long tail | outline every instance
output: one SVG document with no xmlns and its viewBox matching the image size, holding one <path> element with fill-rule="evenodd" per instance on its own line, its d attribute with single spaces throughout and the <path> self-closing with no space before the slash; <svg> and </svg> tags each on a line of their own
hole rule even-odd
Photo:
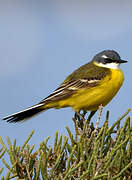
<svg viewBox="0 0 132 180">
<path fill-rule="evenodd" d="M 4 118 L 2 119 L 5 120 L 10 123 L 14 123 L 24 121 L 41 112 L 46 110 L 48 109 L 44 109 L 44 104 L 40 104 L 42 103 L 35 105 L 31 107 L 17 113 L 11 115 Z"/>
</svg>

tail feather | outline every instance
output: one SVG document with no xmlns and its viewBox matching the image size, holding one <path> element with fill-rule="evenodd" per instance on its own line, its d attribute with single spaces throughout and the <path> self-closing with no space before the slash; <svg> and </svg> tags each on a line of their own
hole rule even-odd
<svg viewBox="0 0 132 180">
<path fill-rule="evenodd" d="M 43 108 L 41 108 L 45 105 L 43 104 L 39 104 L 35 105 L 31 107 L 17 113 L 11 115 L 4 118 L 2 119 L 5 120 L 10 123 L 15 123 L 19 122 L 24 121 L 41 112 L 42 111 L 47 110 Z"/>
</svg>

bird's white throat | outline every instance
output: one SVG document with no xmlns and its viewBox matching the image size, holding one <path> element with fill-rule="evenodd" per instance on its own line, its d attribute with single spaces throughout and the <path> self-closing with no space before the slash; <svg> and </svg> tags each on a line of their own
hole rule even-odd
<svg viewBox="0 0 132 180">
<path fill-rule="evenodd" d="M 100 63 L 96 63 L 98 66 L 112 69 L 119 69 L 120 64 L 118 63 L 105 63 L 107 64 Z"/>
</svg>

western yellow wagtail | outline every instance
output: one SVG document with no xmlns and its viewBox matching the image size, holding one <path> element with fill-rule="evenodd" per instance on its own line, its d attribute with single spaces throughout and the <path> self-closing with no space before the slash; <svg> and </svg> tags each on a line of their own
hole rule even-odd
<svg viewBox="0 0 132 180">
<path fill-rule="evenodd" d="M 94 112 L 98 109 L 100 105 L 104 106 L 108 104 L 116 94 L 122 85 L 124 80 L 124 75 L 122 71 L 121 71 L 119 67 L 121 63 L 126 63 L 127 61 L 121 59 L 118 53 L 113 50 L 104 50 L 93 57 L 92 61 L 82 66 L 76 70 L 65 79 L 64 81 L 54 92 L 44 99 L 39 103 L 31 107 L 19 112 L 3 118 L 3 120 L 7 120 L 7 122 L 14 122 L 14 123 L 25 120 L 41 112 L 51 108 L 55 108 L 57 109 L 67 107 L 71 107 L 76 111 L 74 112 L 78 112 L 81 110 L 90 111 Z"/>
</svg>

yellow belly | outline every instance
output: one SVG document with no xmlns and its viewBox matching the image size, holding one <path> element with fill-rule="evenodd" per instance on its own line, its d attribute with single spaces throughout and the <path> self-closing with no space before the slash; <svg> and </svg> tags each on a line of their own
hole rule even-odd
<svg viewBox="0 0 132 180">
<path fill-rule="evenodd" d="M 116 94 L 120 88 L 124 80 L 124 76 L 122 71 L 118 69 L 112 69 L 111 71 L 112 73 L 102 80 L 100 84 L 96 87 L 91 87 L 93 88 L 79 90 L 76 94 L 67 99 L 63 100 L 62 100 L 58 103 L 56 108 L 68 107 L 68 106 L 72 107 L 75 111 L 83 110 L 87 110 L 91 111 L 93 110 L 97 110 L 98 108 L 101 104 L 104 106 L 108 104 Z"/>
</svg>

